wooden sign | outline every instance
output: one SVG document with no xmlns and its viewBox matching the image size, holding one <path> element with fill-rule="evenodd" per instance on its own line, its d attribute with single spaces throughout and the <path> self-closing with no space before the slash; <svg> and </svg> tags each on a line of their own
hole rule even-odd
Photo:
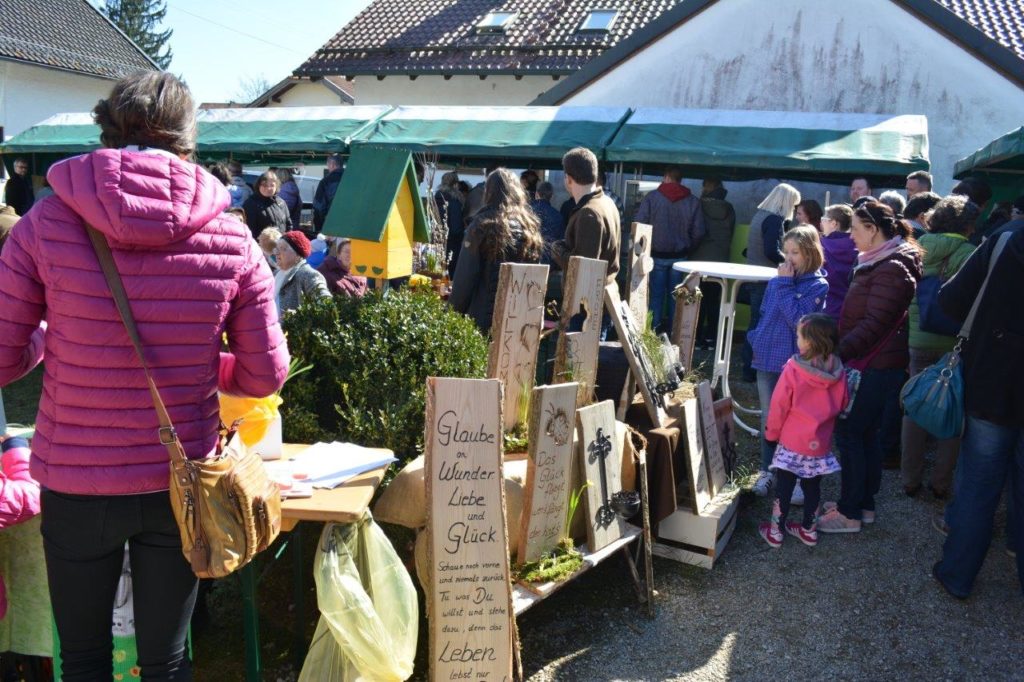
<svg viewBox="0 0 1024 682">
<path fill-rule="evenodd" d="M 577 387 L 575 382 L 535 388 L 532 392 L 529 427 L 529 455 L 517 556 L 519 563 L 535 561 L 543 554 L 554 549 L 567 533 L 565 526 L 570 492 L 572 469 L 574 417 L 576 407 Z"/>
<path fill-rule="evenodd" d="M 714 402 L 714 415 L 719 434 L 719 441 L 722 451 L 725 471 L 727 476 L 732 477 L 738 456 L 737 450 L 736 433 L 733 417 L 733 404 L 731 398 L 725 397 Z"/>
<path fill-rule="evenodd" d="M 632 377 L 634 377 L 639 387 L 653 425 L 659 427 L 665 424 L 666 416 L 661 396 L 657 390 L 658 382 L 655 370 L 640 341 L 640 332 L 629 308 L 619 297 L 617 285 L 611 284 L 605 288 L 605 302 L 626 356 Z"/>
<path fill-rule="evenodd" d="M 692 359 L 696 338 L 701 300 L 702 295 L 699 286 L 701 275 L 694 271 L 688 275 L 674 292 L 676 306 L 671 337 L 672 343 L 678 346 L 680 361 L 685 369 L 689 370 L 692 366 Z"/>
<path fill-rule="evenodd" d="M 696 399 L 689 399 L 683 403 L 682 409 L 683 419 L 683 427 L 688 465 L 689 491 L 693 514 L 699 514 L 707 505 L 712 497 L 709 489 L 707 471 L 704 459 L 703 441 L 701 436 L 700 427 L 699 411 Z"/>
<path fill-rule="evenodd" d="M 709 381 L 702 381 L 697 388 L 697 396 L 704 446 L 705 461 L 708 471 L 709 486 L 712 497 L 716 496 L 726 485 L 728 480 L 719 438 L 719 432 L 714 413 L 714 402 Z"/>
<path fill-rule="evenodd" d="M 650 255 L 653 229 L 651 225 L 634 222 L 631 226 L 632 247 L 630 253 L 628 301 L 630 308 L 633 312 L 633 318 L 640 326 L 645 325 L 648 313 L 649 287 L 648 282 L 650 273 L 653 269 L 653 260 Z"/>
<path fill-rule="evenodd" d="M 612 503 L 613 495 L 621 490 L 622 442 L 616 435 L 614 402 L 609 399 L 600 403 L 578 409 L 576 414 L 580 437 L 580 465 L 588 484 L 584 496 L 587 519 L 587 549 L 592 553 L 621 538 L 625 530 L 625 520 L 616 513 Z"/>
<path fill-rule="evenodd" d="M 528 395 L 534 384 L 540 335 L 543 322 L 544 302 L 549 265 L 502 263 L 500 269 L 491 333 L 487 377 L 503 380 L 504 390 L 502 411 L 505 430 L 509 430 L 526 417 L 519 409 L 521 401 Z"/>
<path fill-rule="evenodd" d="M 570 375 L 572 380 L 579 384 L 578 405 L 590 404 L 596 380 L 607 263 L 602 260 L 572 256 L 565 273 L 559 337 L 557 342 L 554 377 Z M 567 333 L 580 332 L 575 353 L 570 354 L 566 342 Z M 567 370 L 572 366 L 571 375 Z"/>
<path fill-rule="evenodd" d="M 511 596 L 502 461 L 501 382 L 494 380 L 431 378 L 427 379 L 425 468 L 427 521 L 431 534 L 428 555 L 431 579 L 428 609 L 430 620 L 430 680 L 511 680 L 515 642 Z"/>
</svg>

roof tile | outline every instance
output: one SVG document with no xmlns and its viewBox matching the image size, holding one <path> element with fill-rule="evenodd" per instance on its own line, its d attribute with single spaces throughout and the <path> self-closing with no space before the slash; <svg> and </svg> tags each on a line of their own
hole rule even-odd
<svg viewBox="0 0 1024 682">
<path fill-rule="evenodd" d="M 1019 58 L 1024 59 L 1024 0 L 934 0 L 982 32 L 989 38 L 1014 52 Z"/>
<path fill-rule="evenodd" d="M 117 78 L 137 70 L 151 70 L 156 68 L 134 43 L 130 41 L 85 0 L 1 0 L 0 5 L 0 59 L 11 59 L 108 78 Z"/>
</svg>

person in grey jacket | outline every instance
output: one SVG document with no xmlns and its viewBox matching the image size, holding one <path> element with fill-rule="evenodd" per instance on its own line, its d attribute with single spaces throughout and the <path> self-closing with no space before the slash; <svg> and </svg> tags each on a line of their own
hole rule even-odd
<svg viewBox="0 0 1024 682">
<path fill-rule="evenodd" d="M 283 234 L 278 241 L 275 250 L 276 259 L 279 269 L 275 276 L 275 296 L 280 317 L 288 311 L 298 308 L 306 299 L 317 296 L 327 298 L 331 296 L 324 276 L 309 265 L 306 261 L 312 250 L 310 242 L 302 232 L 293 230 Z"/>
<path fill-rule="evenodd" d="M 652 327 L 657 331 L 671 331 L 674 308 L 671 302 L 670 292 L 682 282 L 682 273 L 674 270 L 672 266 L 677 262 L 686 259 L 691 251 L 696 248 L 704 237 L 706 230 L 701 201 L 691 193 L 689 189 L 681 184 L 682 168 L 672 167 L 665 172 L 662 183 L 657 190 L 646 195 L 633 219 L 638 222 L 652 225 L 652 246 L 651 255 L 654 261 L 654 268 L 650 275 L 650 289 L 649 306 L 653 314 Z"/>
</svg>

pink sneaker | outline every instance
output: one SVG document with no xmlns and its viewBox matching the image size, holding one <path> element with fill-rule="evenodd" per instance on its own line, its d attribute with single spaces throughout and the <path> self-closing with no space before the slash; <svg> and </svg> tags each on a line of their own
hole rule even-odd
<svg viewBox="0 0 1024 682">
<path fill-rule="evenodd" d="M 785 529 L 787 533 L 797 538 L 806 545 L 811 547 L 816 546 L 818 541 L 817 524 L 812 525 L 810 529 L 803 528 L 802 524 L 798 522 L 786 522 Z"/>
<path fill-rule="evenodd" d="M 862 523 L 868 525 L 875 523 L 876 519 L 876 512 L 871 510 L 862 510 Z M 834 501 L 824 502 L 822 506 L 822 512 L 826 514 L 834 511 L 838 509 L 838 504 Z"/>
<path fill-rule="evenodd" d="M 827 533 L 853 533 L 860 532 L 861 528 L 861 521 L 847 518 L 836 508 L 832 508 L 819 518 L 817 528 L 820 532 Z"/>
<path fill-rule="evenodd" d="M 784 537 L 777 524 L 773 522 L 766 522 L 759 525 L 759 534 L 767 543 L 770 547 L 775 548 L 781 547 Z"/>
</svg>

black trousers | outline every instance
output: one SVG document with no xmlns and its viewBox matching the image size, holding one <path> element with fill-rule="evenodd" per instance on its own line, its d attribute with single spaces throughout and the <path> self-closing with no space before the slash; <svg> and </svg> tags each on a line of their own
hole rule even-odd
<svg viewBox="0 0 1024 682">
<path fill-rule="evenodd" d="M 780 508 L 780 530 L 785 531 L 785 524 L 788 514 L 794 489 L 798 479 L 805 497 L 802 526 L 806 529 L 810 529 L 815 522 L 821 494 L 820 488 L 822 477 L 818 476 L 811 478 L 799 478 L 794 474 L 786 470 L 775 469 L 775 489 Z"/>
<path fill-rule="evenodd" d="M 50 594 L 60 643 L 63 677 L 66 682 L 110 680 L 113 674 L 112 612 L 117 586 L 120 579 L 126 540 L 129 544 L 138 663 L 143 680 L 192 680 L 192 671 L 186 648 L 187 629 L 196 598 L 197 580 L 185 558 L 167 492 L 119 496 L 68 495 L 44 489 L 41 496 L 42 528 Z"/>
</svg>

